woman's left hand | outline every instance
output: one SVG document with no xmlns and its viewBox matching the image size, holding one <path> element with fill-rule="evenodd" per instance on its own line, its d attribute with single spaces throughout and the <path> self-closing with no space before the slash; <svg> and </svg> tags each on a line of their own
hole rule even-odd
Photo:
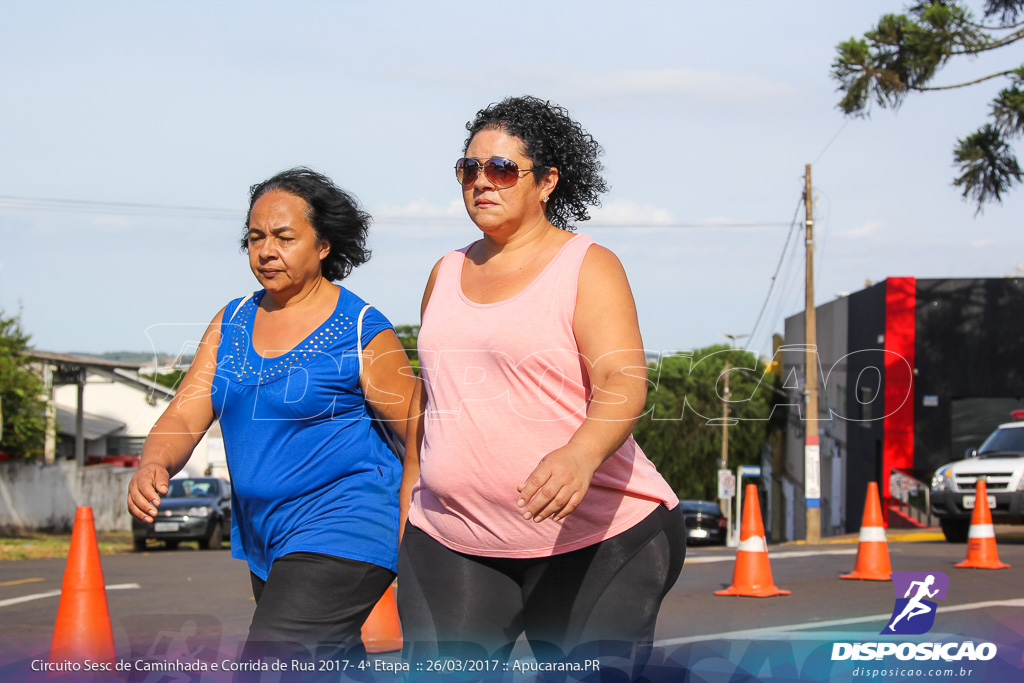
<svg viewBox="0 0 1024 683">
<path fill-rule="evenodd" d="M 586 494 L 593 476 L 600 462 L 581 448 L 571 443 L 546 455 L 523 484 L 516 488 L 521 493 L 516 505 L 523 510 L 524 519 L 540 522 L 549 517 L 559 522 L 578 507 Z"/>
</svg>

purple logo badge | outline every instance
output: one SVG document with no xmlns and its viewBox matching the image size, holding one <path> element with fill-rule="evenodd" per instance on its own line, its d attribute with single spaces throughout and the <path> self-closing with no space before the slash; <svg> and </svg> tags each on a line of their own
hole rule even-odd
<svg viewBox="0 0 1024 683">
<path fill-rule="evenodd" d="M 943 572 L 893 572 L 891 576 L 896 596 L 895 603 L 891 619 L 881 634 L 917 635 L 925 633 L 933 627 L 937 606 L 933 599 L 945 600 L 949 583 L 949 577 Z"/>
</svg>

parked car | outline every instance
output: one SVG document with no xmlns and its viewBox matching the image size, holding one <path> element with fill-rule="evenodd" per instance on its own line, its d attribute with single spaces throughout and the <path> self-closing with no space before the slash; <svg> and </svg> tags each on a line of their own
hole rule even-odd
<svg viewBox="0 0 1024 683">
<path fill-rule="evenodd" d="M 931 482 L 930 502 L 932 514 L 939 518 L 940 525 L 947 541 L 953 543 L 962 543 L 968 540 L 971 519 L 976 502 L 975 490 L 978 479 L 985 479 L 988 504 L 994 524 L 1024 524 L 1024 409 L 1012 412 L 1015 422 L 1001 424 L 977 450 L 968 448 L 965 459 L 942 466 L 936 471 Z"/>
<path fill-rule="evenodd" d="M 727 523 L 724 515 L 718 503 L 711 501 L 684 500 L 680 501 L 686 524 L 689 542 L 701 542 L 719 544 L 725 544 L 727 535 Z"/>
<path fill-rule="evenodd" d="M 139 551 L 145 550 L 148 539 L 163 541 L 168 548 L 175 549 L 181 541 L 197 541 L 201 549 L 220 549 L 225 534 L 230 534 L 231 516 L 231 486 L 229 480 L 213 477 L 171 479 L 168 492 L 162 499 L 153 523 L 147 523 L 133 518 L 132 523 L 134 550 Z"/>
</svg>

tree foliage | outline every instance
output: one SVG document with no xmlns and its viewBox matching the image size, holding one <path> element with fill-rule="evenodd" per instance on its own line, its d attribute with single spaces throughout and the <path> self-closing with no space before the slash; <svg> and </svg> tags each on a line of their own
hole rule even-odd
<svg viewBox="0 0 1024 683">
<path fill-rule="evenodd" d="M 405 350 L 411 362 L 416 362 L 418 365 L 418 360 L 417 345 L 420 326 L 416 325 L 399 325 L 395 326 L 396 334 L 400 343 Z"/>
<path fill-rule="evenodd" d="M 418 376 L 420 371 L 420 367 L 417 348 L 420 326 L 416 325 L 398 325 L 395 328 L 398 339 L 408 357 L 414 373 Z"/>
<path fill-rule="evenodd" d="M 162 386 L 172 389 L 176 391 L 180 383 L 186 374 L 186 370 L 174 369 L 169 372 L 163 373 L 140 374 L 140 376 Z"/>
<path fill-rule="evenodd" d="M 738 465 L 760 465 L 762 448 L 768 441 L 772 431 L 784 428 L 785 419 L 781 409 L 773 414 L 776 393 L 773 389 L 776 378 L 766 370 L 766 366 L 751 353 L 718 345 L 696 350 L 690 355 L 661 358 L 660 365 L 650 368 L 650 382 L 645 413 L 634 430 L 636 441 L 681 498 L 710 500 L 717 498 L 717 473 L 721 456 L 724 380 L 725 360 L 730 361 L 729 381 L 730 417 L 737 421 L 728 428 L 728 467 L 734 471 Z"/>
<path fill-rule="evenodd" d="M 967 58 L 1006 47 L 1024 39 L 1024 22 L 1016 21 L 1024 15 L 1024 0 L 985 0 L 982 21 L 977 20 L 964 2 L 941 1 L 915 3 L 903 14 L 887 14 L 861 38 L 852 38 L 837 45 L 837 58 L 832 65 L 832 76 L 843 96 L 838 106 L 847 116 L 866 117 L 873 103 L 883 108 L 899 109 L 907 94 L 964 87 L 992 79 L 1005 79 L 1006 84 L 990 105 L 990 122 L 958 141 L 954 149 L 954 162 L 961 172 L 952 184 L 961 189 L 963 199 L 975 202 L 979 213 L 986 202 L 1001 201 L 1003 195 L 1024 179 L 1010 143 L 1024 135 L 1024 64 L 957 84 L 933 86 L 932 81 L 941 68 L 955 58 Z"/>
<path fill-rule="evenodd" d="M 46 411 L 45 384 L 28 366 L 28 359 L 21 354 L 28 346 L 30 335 L 23 333 L 18 318 L 6 318 L 0 310 L 0 408 L 2 412 L 2 437 L 0 441 L 0 451 L 16 457 L 33 458 L 43 453 L 47 428 Z"/>
</svg>

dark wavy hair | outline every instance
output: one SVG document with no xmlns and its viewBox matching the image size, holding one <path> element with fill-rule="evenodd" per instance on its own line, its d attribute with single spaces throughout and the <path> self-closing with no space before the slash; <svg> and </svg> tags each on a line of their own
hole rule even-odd
<svg viewBox="0 0 1024 683">
<path fill-rule="evenodd" d="M 600 194 L 608 192 L 608 186 L 601 174 L 603 167 L 599 160 L 603 150 L 596 140 L 571 118 L 567 109 L 547 101 L 531 96 L 507 97 L 478 111 L 474 119 L 466 124 L 469 134 L 465 142 L 463 155 L 475 134 L 485 129 L 497 129 L 522 140 L 525 154 L 538 172 L 533 175 L 535 182 L 552 167 L 558 168 L 559 180 L 546 205 L 546 217 L 554 226 L 567 230 L 574 230 L 572 222 L 589 220 L 588 206 L 600 207 Z"/>
<path fill-rule="evenodd" d="M 358 201 L 355 197 L 339 187 L 329 178 L 308 168 L 297 167 L 283 171 L 260 183 L 251 186 L 249 204 L 241 244 L 242 251 L 247 251 L 249 224 L 253 206 L 260 197 L 271 191 L 283 191 L 303 199 L 307 206 L 306 218 L 313 228 L 318 239 L 327 240 L 331 250 L 321 263 L 322 273 L 325 278 L 331 281 L 341 280 L 348 276 L 354 268 L 368 261 L 372 253 L 365 247 L 371 216 L 360 208 Z"/>
</svg>

